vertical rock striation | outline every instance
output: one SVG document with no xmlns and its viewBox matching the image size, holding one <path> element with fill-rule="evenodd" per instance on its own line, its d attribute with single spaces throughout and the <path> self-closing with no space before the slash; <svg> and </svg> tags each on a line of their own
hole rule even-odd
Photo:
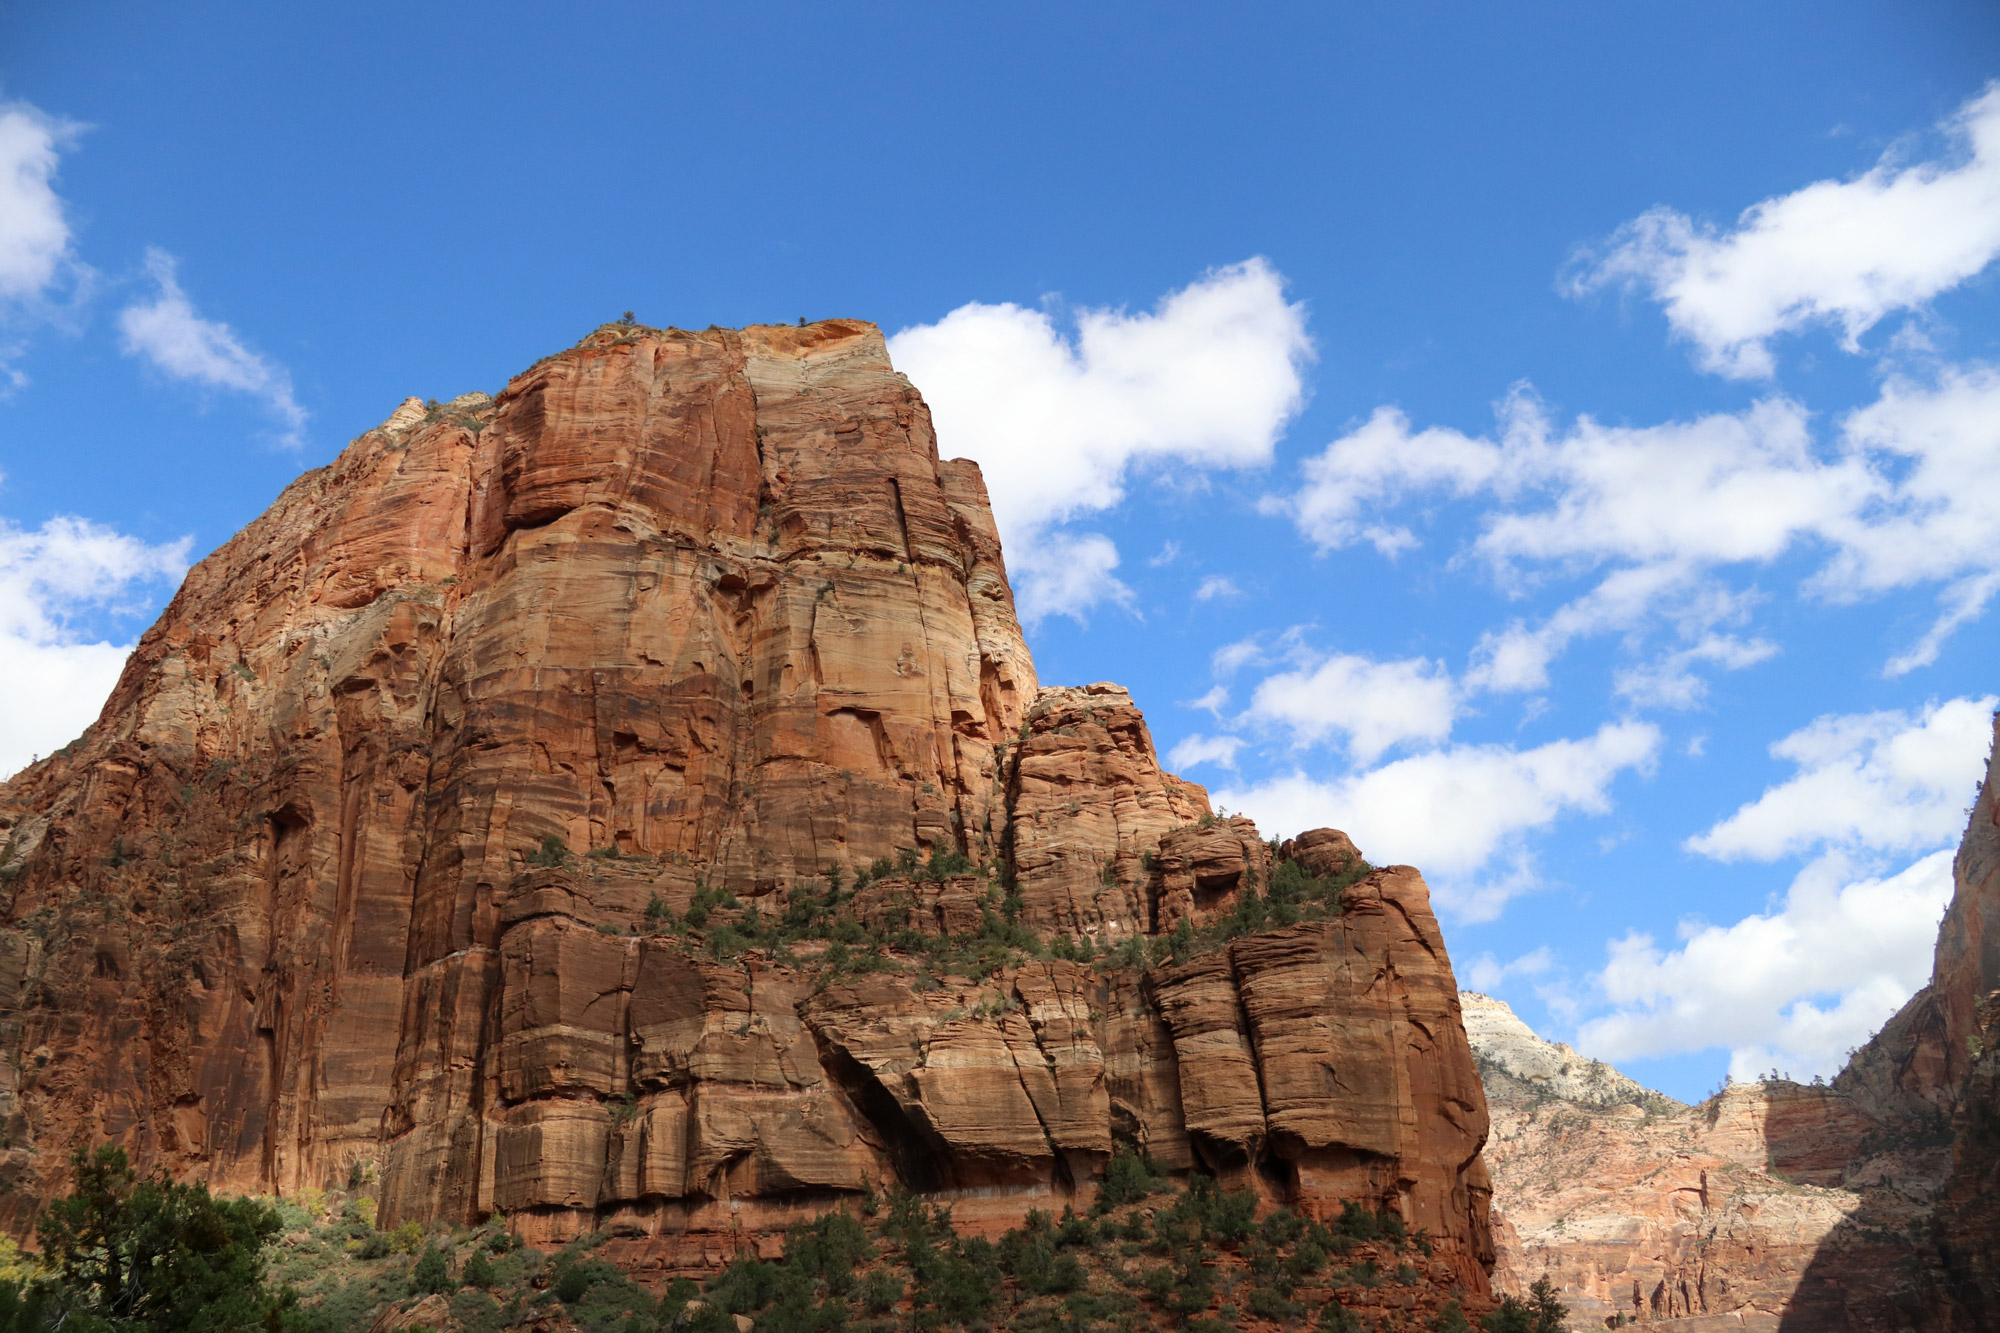
<svg viewBox="0 0 2000 1333">
<path fill-rule="evenodd" d="M 1353 1199 L 1427 1229 L 1454 1282 L 1487 1290 L 1486 1112 L 1441 937 L 1415 870 L 1363 870 L 1351 842 L 1327 829 L 1276 847 L 1160 766 L 1142 715 L 1118 686 L 1042 689 L 1021 633 L 978 468 L 939 456 L 927 411 L 871 324 L 830 322 L 697 333 L 611 325 L 516 377 L 500 395 L 406 404 L 193 570 L 84 739 L 0 787 L 0 1098 L 11 1226 L 60 1183 L 65 1149 L 102 1138 L 225 1190 L 287 1193 L 379 1171 L 382 1221 L 506 1214 L 543 1240 L 608 1226 L 633 1263 L 700 1269 L 794 1220 L 891 1182 L 955 1198 L 966 1220 L 1016 1221 L 1027 1207 L 1083 1201 L 1119 1141 L 1178 1171 L 1200 1166 L 1320 1213 Z M 1157 937 L 1212 926 L 1268 890 L 1283 860 L 1347 879 L 1336 912 L 1208 942 L 1166 962 Z M 819 903 L 839 910 L 830 937 L 773 946 L 759 928 Z"/>
</svg>

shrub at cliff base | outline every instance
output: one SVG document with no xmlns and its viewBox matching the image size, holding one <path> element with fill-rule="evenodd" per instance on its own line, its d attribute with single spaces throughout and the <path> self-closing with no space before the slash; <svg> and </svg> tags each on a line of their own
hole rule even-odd
<svg viewBox="0 0 2000 1333">
<path fill-rule="evenodd" d="M 1474 1326 L 1420 1266 L 1431 1260 L 1428 1238 L 1407 1232 L 1398 1218 L 1348 1203 L 1337 1218 L 1318 1222 L 1281 1207 L 1258 1219 L 1255 1197 L 1199 1174 L 1173 1182 L 1128 1147 L 1118 1150 L 1092 1214 L 1034 1212 L 996 1241 L 958 1234 L 950 1210 L 899 1190 L 859 1201 L 867 1220 L 838 1210 L 787 1230 L 783 1258 L 767 1262 L 747 1250 L 704 1285 L 678 1278 L 655 1296 L 595 1252 L 605 1237 L 593 1233 L 546 1255 L 518 1244 L 499 1217 L 477 1228 L 373 1227 L 372 1199 L 316 1198 L 317 1209 L 212 1198 L 204 1187 L 136 1176 L 118 1148 L 75 1153 L 76 1192 L 48 1206 L 38 1226 L 42 1265 L 26 1278 L 0 1276 L 0 1333 L 94 1333 L 143 1329 L 193 1333 L 363 1333 L 390 1306 L 442 1295 L 455 1333 L 499 1333 L 528 1327 L 599 1333 L 736 1333 L 742 1318 L 758 1333 L 924 1333 L 1002 1328 L 1027 1333 L 1226 1333 L 1246 1326 L 1327 1333 L 1472 1333 Z M 1525 1302 L 1509 1299 L 1477 1325 L 1487 1333 L 1557 1333 L 1564 1311 L 1545 1279 Z"/>
<path fill-rule="evenodd" d="M 106 1146 L 93 1152 L 79 1148 L 71 1157 L 77 1188 L 45 1209 L 36 1228 L 44 1271 L 24 1282 L 0 1282 L 0 1329 L 9 1333 L 61 1329 L 66 1333 L 135 1329 L 221 1333 L 258 1329 L 282 1313 L 283 1302 L 269 1291 L 264 1280 L 263 1248 L 280 1227 L 276 1211 L 249 1200 L 217 1200 L 201 1184 L 175 1184 L 162 1174 L 139 1179 L 122 1149 Z"/>
</svg>

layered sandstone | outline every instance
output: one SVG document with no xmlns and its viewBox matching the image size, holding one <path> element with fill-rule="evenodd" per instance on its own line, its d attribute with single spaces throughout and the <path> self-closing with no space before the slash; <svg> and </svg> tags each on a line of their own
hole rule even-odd
<svg viewBox="0 0 2000 1333">
<path fill-rule="evenodd" d="M 1501 1001 L 1471 993 L 1460 997 L 1488 1096 L 1493 1125 L 1486 1156 L 1493 1175 L 1498 1252 L 1495 1285 L 1518 1292 L 1547 1273 L 1580 1322 L 1595 1326 L 1617 1317 L 1669 1329 L 1777 1329 L 1821 1245 L 1853 1216 L 1862 1199 L 1848 1166 L 1875 1143 L 1881 1127 L 1835 1089 L 1780 1082 L 1732 1085 L 1699 1106 L 1687 1106 L 1646 1089 L 1609 1066 L 1539 1038 Z"/>
<path fill-rule="evenodd" d="M 60 1180 L 64 1149 L 100 1138 L 229 1191 L 286 1193 L 379 1172 L 380 1218 L 469 1220 L 498 1211 L 538 1239 L 610 1227 L 631 1264 L 698 1269 L 802 1216 L 896 1183 L 953 1199 L 972 1223 L 1089 1199 L 1096 1173 L 1121 1141 L 1175 1170 L 1202 1167 L 1319 1213 L 1355 1199 L 1429 1231 L 1444 1269 L 1473 1296 L 1487 1289 L 1486 1110 L 1442 940 L 1415 870 L 1379 869 L 1341 892 L 1341 911 L 1224 941 L 1211 928 L 1290 856 L 1315 875 L 1352 871 L 1360 853 L 1329 829 L 1271 848 L 1247 820 L 1216 820 L 1201 789 L 1162 770 L 1142 715 L 1119 687 L 1042 688 L 1022 638 L 977 466 L 940 458 L 927 411 L 870 324 L 689 332 L 612 325 L 516 377 L 499 396 L 405 405 L 192 571 L 85 738 L 0 791 L 6 912 L 0 936 L 0 1089 L 13 1226 Z M 828 937 L 740 948 L 765 923 L 817 901 L 838 917 Z M 1208 932 L 1175 963 L 1143 946 L 1184 923 Z"/>
</svg>

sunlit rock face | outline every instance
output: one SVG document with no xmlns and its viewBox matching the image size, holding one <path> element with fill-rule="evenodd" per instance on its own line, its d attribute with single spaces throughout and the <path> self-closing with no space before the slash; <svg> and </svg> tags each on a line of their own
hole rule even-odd
<svg viewBox="0 0 2000 1333">
<path fill-rule="evenodd" d="M 86 738 L 0 787 L 5 915 L 0 941 L 0 1102 L 7 1147 L 1 1214 L 17 1230 L 62 1179 L 67 1148 L 103 1139 L 225 1190 L 268 1193 L 371 1180 L 384 1222 L 505 1215 L 539 1241 L 607 1227 L 632 1266 L 697 1271 L 799 1218 L 897 1183 L 954 1200 L 962 1222 L 1011 1225 L 1029 1208 L 1084 1204 L 1118 1143 L 1323 1214 L 1350 1200 L 1395 1211 L 1433 1237 L 1437 1280 L 1487 1290 L 1486 1108 L 1428 891 L 1409 867 L 1367 871 L 1344 836 L 1323 829 L 1278 846 L 1161 767 L 1142 714 L 1120 687 L 1042 688 L 1023 638 L 978 467 L 940 457 L 927 410 L 871 324 L 832 322 L 694 333 L 614 324 L 520 374 L 497 396 L 407 403 L 192 571 Z M 1322 910 L 1231 929 L 1289 860 L 1310 876 L 1340 875 Z M 783 939 L 762 930 L 815 902 L 826 919 Z"/>
</svg>

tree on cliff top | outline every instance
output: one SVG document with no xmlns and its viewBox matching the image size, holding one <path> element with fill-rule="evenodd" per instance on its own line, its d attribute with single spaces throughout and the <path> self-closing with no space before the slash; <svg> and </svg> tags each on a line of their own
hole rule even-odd
<svg viewBox="0 0 2000 1333">
<path fill-rule="evenodd" d="M 280 1226 L 276 1211 L 249 1200 L 216 1200 L 203 1184 L 175 1184 L 163 1172 L 140 1179 L 121 1148 L 106 1146 L 73 1152 L 74 1192 L 47 1205 L 37 1225 L 44 1271 L 25 1284 L 0 1283 L 0 1333 L 28 1333 L 32 1330 L 162 1330 L 171 1333 L 232 1333 L 260 1328 L 279 1304 L 264 1284 L 261 1251 Z"/>
</svg>

